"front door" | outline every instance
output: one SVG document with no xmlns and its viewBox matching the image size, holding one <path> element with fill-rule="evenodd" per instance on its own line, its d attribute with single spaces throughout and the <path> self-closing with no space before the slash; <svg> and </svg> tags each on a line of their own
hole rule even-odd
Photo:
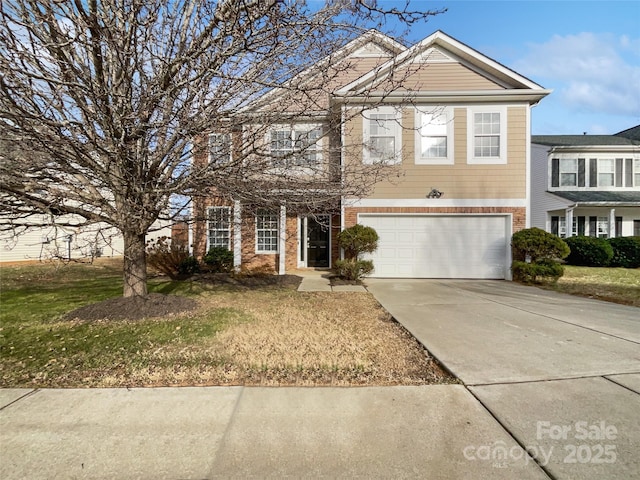
<svg viewBox="0 0 640 480">
<path fill-rule="evenodd" d="M 330 255 L 330 216 L 319 216 L 317 219 L 313 217 L 306 217 L 307 263 L 307 267 L 329 267 Z"/>
</svg>

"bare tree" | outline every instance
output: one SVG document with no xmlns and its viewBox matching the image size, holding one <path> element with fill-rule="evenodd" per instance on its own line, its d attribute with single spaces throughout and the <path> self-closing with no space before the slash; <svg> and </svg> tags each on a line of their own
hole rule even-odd
<svg viewBox="0 0 640 480">
<path fill-rule="evenodd" d="M 0 214 L 11 219 L 12 228 L 29 224 L 26 219 L 34 213 L 47 213 L 53 216 L 72 215 L 88 223 L 103 223 L 119 230 L 124 237 L 124 296 L 146 296 L 145 236 L 155 221 L 171 215 L 170 201 L 178 194 L 196 195 L 214 191 L 252 204 L 286 203 L 293 208 L 312 209 L 307 196 L 298 193 L 309 188 L 325 192 L 323 197 L 314 197 L 314 203 L 334 201 L 347 192 L 353 194 L 364 193 L 381 171 L 354 172 L 348 186 L 337 171 L 330 189 L 314 175 L 288 175 L 286 160 L 274 174 L 274 163 L 259 140 L 265 136 L 261 126 L 273 121 L 291 121 L 311 115 L 308 102 L 327 112 L 326 100 L 337 79 L 352 67 L 347 63 L 318 70 L 323 82 L 312 81 L 300 72 L 330 56 L 370 27 L 380 27 L 391 18 L 406 26 L 437 13 L 411 11 L 408 7 L 383 9 L 373 0 L 340 0 L 307 6 L 305 2 L 274 0 L 84 0 L 66 1 L 14 0 L 0 3 L 0 160 Z M 208 131 L 221 129 L 232 134 L 248 124 L 253 125 L 252 135 L 242 137 L 232 161 L 204 164 L 192 161 L 200 154 Z M 287 90 L 290 104 L 306 104 L 304 109 L 255 113 L 246 106 L 274 87 Z M 323 136 L 337 135 L 345 119 L 335 114 Z"/>
</svg>

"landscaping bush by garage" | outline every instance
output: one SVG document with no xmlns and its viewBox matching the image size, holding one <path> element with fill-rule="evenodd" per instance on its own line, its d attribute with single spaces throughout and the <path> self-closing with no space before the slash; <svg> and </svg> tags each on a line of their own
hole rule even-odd
<svg viewBox="0 0 640 480">
<path fill-rule="evenodd" d="M 618 237 L 608 239 L 608 242 L 613 249 L 613 256 L 609 265 L 612 267 L 636 268 L 640 267 L 640 237 Z"/>
<path fill-rule="evenodd" d="M 607 240 L 599 238 L 586 236 L 575 236 L 564 239 L 570 250 L 570 253 L 566 259 L 567 264 L 578 266 L 605 267 L 609 265 L 613 257 L 613 248 Z"/>
<path fill-rule="evenodd" d="M 362 253 L 373 253 L 377 248 L 377 244 L 379 237 L 376 231 L 371 227 L 357 224 L 344 230 L 338 234 L 338 243 L 345 253 L 345 259 L 336 261 L 334 268 L 335 272 L 342 278 L 349 281 L 358 281 L 364 276 L 372 272 L 374 268 L 372 260 L 362 260 L 359 258 Z"/>
<path fill-rule="evenodd" d="M 524 283 L 536 283 L 542 278 L 555 282 L 563 275 L 564 269 L 559 262 L 569 254 L 569 247 L 558 237 L 541 229 L 534 227 L 516 232 L 512 237 L 512 253 L 513 257 L 512 274 L 514 280 Z"/>
</svg>

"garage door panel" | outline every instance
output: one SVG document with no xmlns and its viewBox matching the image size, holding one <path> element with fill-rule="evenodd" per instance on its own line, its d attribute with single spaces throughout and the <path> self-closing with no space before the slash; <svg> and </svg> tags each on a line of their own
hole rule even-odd
<svg viewBox="0 0 640 480">
<path fill-rule="evenodd" d="M 507 229 L 507 216 L 457 215 L 430 216 L 426 215 L 360 215 L 359 223 L 375 228 L 380 238 L 378 250 L 367 257 L 373 260 L 375 269 L 372 276 L 381 277 L 450 278 L 505 278 L 508 246 Z"/>
</svg>

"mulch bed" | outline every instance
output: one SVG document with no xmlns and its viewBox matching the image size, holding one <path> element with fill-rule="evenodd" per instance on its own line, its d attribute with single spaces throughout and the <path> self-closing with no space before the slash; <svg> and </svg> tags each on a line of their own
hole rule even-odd
<svg viewBox="0 0 640 480">
<path fill-rule="evenodd" d="M 145 318 L 162 317 L 186 313 L 199 307 L 197 301 L 186 297 L 151 293 L 144 297 L 119 297 L 88 305 L 79 308 L 66 314 L 62 319 L 69 320 L 94 321 L 109 319 L 114 320 L 140 320 Z M 198 282 L 221 285 L 229 285 L 246 289 L 271 286 L 297 289 L 302 280 L 300 276 L 290 275 L 273 275 L 235 276 L 227 274 L 209 273 L 192 275 L 188 280 Z"/>
<path fill-rule="evenodd" d="M 140 320 L 146 318 L 167 316 L 184 313 L 198 308 L 198 302 L 190 298 L 173 295 L 165 295 L 157 293 L 151 293 L 144 297 L 119 297 L 84 306 L 68 313 L 63 318 L 67 320 L 73 320 L 94 321 L 106 319 L 115 320 Z"/>
</svg>

